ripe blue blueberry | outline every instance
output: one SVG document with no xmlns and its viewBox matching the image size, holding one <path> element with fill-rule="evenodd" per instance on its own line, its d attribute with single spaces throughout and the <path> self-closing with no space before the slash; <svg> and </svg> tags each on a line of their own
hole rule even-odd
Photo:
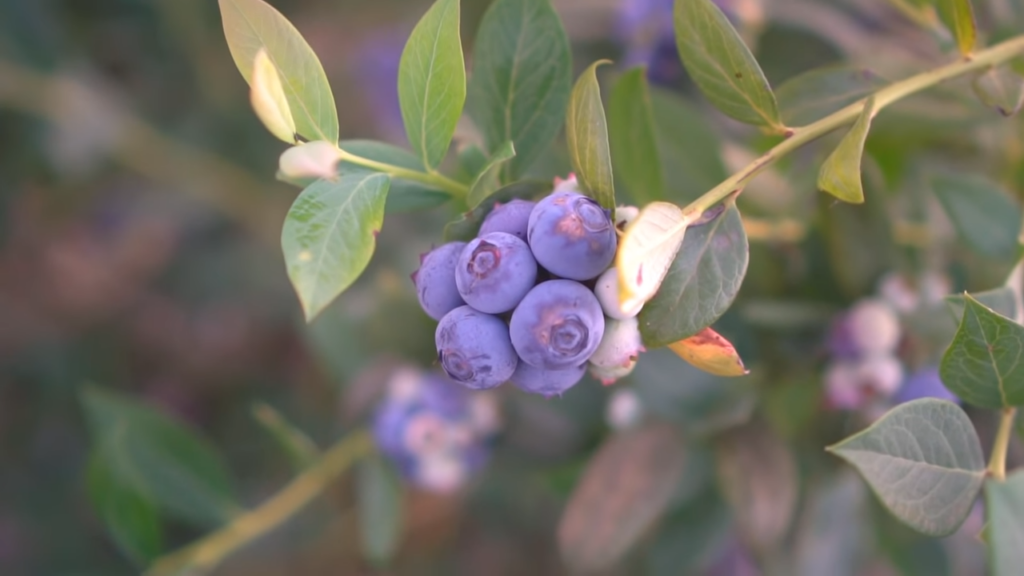
<svg viewBox="0 0 1024 576">
<path fill-rule="evenodd" d="M 616 232 L 610 214 L 592 199 L 574 192 L 556 192 L 539 201 L 530 216 L 528 234 L 529 244 L 539 264 L 557 276 L 574 280 L 588 280 L 596 277 L 609 267 L 615 256 L 617 241 Z"/>
<path fill-rule="evenodd" d="M 507 380 L 514 372 L 518 359 L 510 341 L 508 328 L 501 319 L 466 306 L 462 306 L 451 311 L 438 324 L 435 334 L 435 342 L 440 363 L 451 379 L 471 389 L 484 389 L 496 387 Z"/>
<path fill-rule="evenodd" d="M 510 325 L 511 341 L 520 358 L 535 367 L 551 370 L 561 370 L 581 366 L 590 358 L 600 343 L 605 323 L 600 304 L 592 292 L 578 282 L 558 279 L 542 283 L 533 288 L 523 299 L 512 315 Z"/>
<path fill-rule="evenodd" d="M 893 398 L 896 403 L 900 403 L 927 397 L 943 399 L 959 403 L 958 397 L 948 390 L 942 382 L 939 375 L 939 370 L 937 366 L 927 366 L 916 371 L 907 377 Z"/>
<path fill-rule="evenodd" d="M 496 205 L 492 211 L 484 220 L 478 232 L 478 237 L 494 232 L 503 232 L 511 234 L 526 242 L 530 214 L 537 203 L 519 199 L 514 199 L 507 203 Z"/>
<path fill-rule="evenodd" d="M 459 293 L 467 304 L 482 312 L 497 314 L 512 310 L 535 284 L 537 273 L 537 264 L 527 244 L 512 234 L 501 232 L 494 232 L 472 240 L 462 251 L 455 270 L 455 280 Z"/>
<path fill-rule="evenodd" d="M 586 364 L 561 370 L 549 370 L 532 366 L 524 361 L 520 361 L 510 380 L 515 385 L 522 390 L 531 393 L 540 394 L 548 397 L 560 395 L 578 383 L 586 373 Z"/>
<path fill-rule="evenodd" d="M 458 290 L 455 279 L 455 270 L 459 257 L 466 245 L 464 242 L 451 242 L 438 247 L 422 256 L 420 268 L 412 275 L 421 307 L 432 319 L 439 320 L 453 309 L 465 304 Z"/>
</svg>

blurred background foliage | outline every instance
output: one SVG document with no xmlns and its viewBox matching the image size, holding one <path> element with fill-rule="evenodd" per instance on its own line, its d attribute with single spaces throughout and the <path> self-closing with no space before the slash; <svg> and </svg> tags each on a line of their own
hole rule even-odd
<svg viewBox="0 0 1024 576">
<path fill-rule="evenodd" d="M 216 3 L 208 0 L 8 0 L 0 3 L 0 574 L 129 574 L 138 572 L 111 541 L 89 500 L 85 477 L 90 445 L 81 398 L 86 386 L 123 393 L 202 433 L 227 471 L 224 488 L 243 506 L 256 506 L 293 476 L 292 460 L 252 415 L 257 401 L 271 405 L 323 447 L 362 421 L 393 365 L 433 366 L 432 321 L 420 312 L 408 276 L 454 214 L 446 207 L 389 215 L 368 273 L 309 327 L 286 280 L 278 239 L 285 212 L 297 191 L 273 178 L 280 146 L 256 120 L 223 39 Z M 940 541 L 917 536 L 884 513 L 857 476 L 822 448 L 865 426 L 876 414 L 829 411 L 821 386 L 830 318 L 865 295 L 886 272 L 942 274 L 955 290 L 981 290 L 1000 284 L 1013 264 L 1012 255 L 980 253 L 955 231 L 930 189 L 932 175 L 962 171 L 985 174 L 1018 201 L 1024 194 L 1024 123 L 979 106 L 963 78 L 894 106 L 877 118 L 867 144 L 864 206 L 841 205 L 814 191 L 815 171 L 840 136 L 834 135 L 800 151 L 757 180 L 741 198 L 751 243 L 750 269 L 737 302 L 715 328 L 734 342 L 753 375 L 731 381 L 702 374 L 664 350 L 647 353 L 632 376 L 614 387 L 632 387 L 646 408 L 686 430 L 685 462 L 668 513 L 611 574 L 682 574 L 981 574 L 984 554 L 976 515 L 955 535 Z M 593 451 L 610 431 L 604 411 L 609 391 L 590 379 L 555 401 L 502 390 L 505 429 L 486 473 L 461 495 L 444 497 L 409 491 L 399 553 L 385 574 L 562 574 L 554 533 L 562 507 Z M 679 203 L 696 197 L 774 141 L 713 111 L 685 76 L 652 3 L 624 0 L 554 0 L 573 42 L 575 72 L 602 56 L 618 62 L 600 73 L 605 86 L 628 66 L 648 62 L 668 186 Z M 774 87 L 815 67 L 844 63 L 866 68 L 880 79 L 897 79 L 945 61 L 950 37 L 909 17 L 906 0 L 723 0 Z M 320 57 L 337 97 L 342 137 L 404 142 L 394 85 L 403 40 L 430 3 L 419 0 L 280 0 L 272 3 L 296 25 Z M 216 574 L 374 574 L 359 552 L 354 497 L 348 480 L 323 493 L 318 504 L 228 560 Z M 956 327 L 940 306 L 906 317 L 903 359 L 909 369 L 933 363 Z M 1024 10 L 1016 0 L 975 1 L 980 26 L 991 39 L 1024 29 Z M 161 549 L 177 549 L 217 525 L 215 512 L 194 522 L 168 521 Z M 561 140 L 531 174 L 550 179 L 570 170 Z M 463 0 L 463 37 L 467 55 L 487 0 Z M 993 432 L 988 415 L 971 410 L 987 447 Z M 457 131 L 457 144 L 476 138 L 468 123 Z M 1011 446 L 1010 465 L 1022 461 L 1017 441 Z M 629 489 L 612 483 L 605 499 Z"/>
</svg>

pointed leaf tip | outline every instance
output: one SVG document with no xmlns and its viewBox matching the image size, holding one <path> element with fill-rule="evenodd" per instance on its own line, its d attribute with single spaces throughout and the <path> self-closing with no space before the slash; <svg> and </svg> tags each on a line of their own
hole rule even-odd
<svg viewBox="0 0 1024 576">
<path fill-rule="evenodd" d="M 295 138 L 296 126 L 276 67 L 268 56 L 265 48 L 260 48 L 255 58 L 253 69 L 250 96 L 251 103 L 257 115 L 272 134 L 283 141 L 294 144 Z"/>
<path fill-rule="evenodd" d="M 861 166 L 864 145 L 875 110 L 874 98 L 870 96 L 865 103 L 860 115 L 849 132 L 844 137 L 822 166 L 819 173 L 817 184 L 819 189 L 832 195 L 845 202 L 859 204 L 864 202 L 864 194 L 861 176 Z"/>
<path fill-rule="evenodd" d="M 692 336 L 668 345 L 670 349 L 683 359 L 698 368 L 717 376 L 733 377 L 746 375 L 750 372 L 745 367 L 742 360 L 732 344 L 725 338 L 708 326 Z"/>
<path fill-rule="evenodd" d="M 573 168 L 579 179 L 582 188 L 603 207 L 609 210 L 614 209 L 615 203 L 614 181 L 607 123 L 596 73 L 598 67 L 605 64 L 612 64 L 611 60 L 599 60 L 590 65 L 580 76 L 573 88 L 566 121 L 566 137 Z"/>
</svg>

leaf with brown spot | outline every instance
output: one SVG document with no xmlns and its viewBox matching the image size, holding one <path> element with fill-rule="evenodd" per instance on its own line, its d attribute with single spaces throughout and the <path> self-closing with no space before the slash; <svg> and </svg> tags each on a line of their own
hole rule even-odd
<svg viewBox="0 0 1024 576">
<path fill-rule="evenodd" d="M 680 357 L 700 369 L 718 376 L 741 376 L 749 373 L 732 344 L 725 338 L 709 327 L 692 336 L 671 344 L 667 346 Z"/>
<path fill-rule="evenodd" d="M 675 427 L 665 423 L 655 423 L 611 437 L 599 449 L 582 475 L 564 511 L 558 530 L 558 542 L 563 559 L 569 567 L 577 571 L 590 572 L 609 567 L 623 556 L 666 509 L 682 475 L 686 459 L 683 444 Z"/>
</svg>

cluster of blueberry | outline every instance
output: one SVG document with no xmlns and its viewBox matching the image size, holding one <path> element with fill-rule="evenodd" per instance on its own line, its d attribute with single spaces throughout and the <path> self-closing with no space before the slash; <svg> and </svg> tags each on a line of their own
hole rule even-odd
<svg viewBox="0 0 1024 576">
<path fill-rule="evenodd" d="M 373 423 L 373 434 L 378 448 L 396 465 L 402 476 L 416 486 L 432 492 L 449 493 L 463 486 L 487 462 L 490 444 L 500 427 L 499 409 L 496 398 L 490 394 L 472 394 L 437 374 L 411 369 L 401 369 L 394 373 L 388 384 L 385 396 L 378 406 Z"/>
<path fill-rule="evenodd" d="M 434 338 L 440 363 L 452 380 L 474 390 L 493 388 L 507 381 L 528 392 L 551 396 L 561 394 L 582 380 L 589 364 L 595 376 L 607 384 L 630 372 L 642 347 L 636 317 L 640 309 L 623 311 L 619 305 L 616 269 L 612 266 L 618 242 L 616 223 L 609 212 L 580 192 L 574 177 L 557 181 L 553 193 L 537 202 L 515 200 L 496 206 L 483 222 L 476 238 L 469 242 L 448 242 L 423 256 L 420 268 L 413 276 L 421 306 L 428 315 L 439 321 Z M 620 209 L 623 223 L 636 209 Z"/>
<path fill-rule="evenodd" d="M 902 275 L 890 274 L 882 279 L 879 286 L 879 295 L 861 299 L 834 321 L 828 341 L 830 360 L 824 375 L 826 399 L 831 408 L 850 410 L 884 408 L 884 404 L 899 403 L 923 397 L 935 397 L 956 401 L 956 397 L 946 389 L 939 378 L 938 368 L 933 365 L 926 365 L 907 375 L 898 351 L 904 336 L 901 314 L 912 314 L 923 307 L 937 304 L 949 290 L 948 281 L 937 275 L 923 275 L 913 287 Z"/>
</svg>

